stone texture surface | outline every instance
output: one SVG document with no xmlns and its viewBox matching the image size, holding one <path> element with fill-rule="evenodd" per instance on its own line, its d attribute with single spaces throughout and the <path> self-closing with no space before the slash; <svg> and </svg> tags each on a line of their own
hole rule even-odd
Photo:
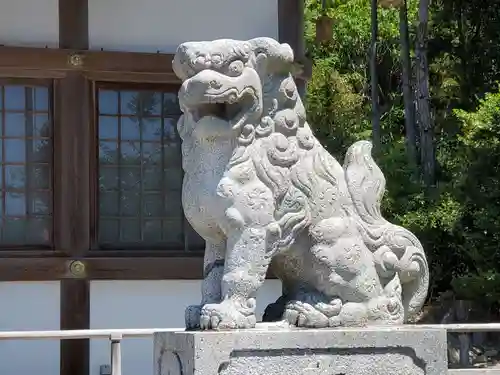
<svg viewBox="0 0 500 375">
<path fill-rule="evenodd" d="M 204 280 L 201 303 L 186 310 L 186 328 L 219 329 L 251 328 L 255 326 L 255 298 L 270 265 L 284 284 L 284 295 L 269 308 L 265 318 L 276 320 L 284 319 L 296 326 L 314 328 L 378 324 L 401 324 L 418 313 L 426 297 L 429 282 L 428 265 L 422 245 L 412 233 L 385 220 L 380 213 L 380 204 L 385 188 L 384 175 L 372 159 L 370 142 L 357 142 L 348 150 L 343 166 L 325 150 L 315 137 L 307 121 L 304 107 L 290 72 L 294 69 L 293 52 L 289 46 L 268 38 L 258 38 L 246 41 L 224 39 L 207 42 L 189 42 L 178 46 L 172 68 L 183 82 L 179 92 L 179 103 L 183 114 L 177 123 L 182 142 L 184 176 L 182 200 L 186 216 L 193 227 L 206 241 Z"/>
<path fill-rule="evenodd" d="M 211 375 L 215 374 L 232 375 L 422 375 L 447 375 L 446 338 L 446 331 L 414 328 L 390 327 L 383 328 L 302 330 L 297 329 L 280 331 L 248 330 L 209 332 L 182 332 L 156 333 L 155 338 L 155 375 Z"/>
</svg>

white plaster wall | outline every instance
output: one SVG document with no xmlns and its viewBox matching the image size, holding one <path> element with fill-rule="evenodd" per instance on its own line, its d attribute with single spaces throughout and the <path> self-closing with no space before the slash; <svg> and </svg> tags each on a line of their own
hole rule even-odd
<svg viewBox="0 0 500 375">
<path fill-rule="evenodd" d="M 36 330 L 58 330 L 60 326 L 60 284 L 57 280 L 53 282 L 0 282 L 0 299 L 1 303 L 0 314 L 0 330 L 5 331 Z M 37 341 L 15 340 L 0 341 L 0 375 L 55 375 L 59 374 L 60 345 L 58 340 L 41 340 Z"/>
<path fill-rule="evenodd" d="M 91 281 L 90 319 L 92 329 L 105 328 L 179 328 L 184 327 L 184 310 L 187 305 L 198 303 L 200 298 L 200 281 L 171 280 L 173 281 Z M 153 374 L 153 345 L 151 337 L 138 339 L 125 339 L 122 345 L 123 375 L 142 375 Z M 110 363 L 109 346 L 109 340 L 92 340 L 90 350 L 90 375 L 99 375 L 99 365 Z M 275 301 L 281 294 L 281 282 L 277 280 L 267 280 L 259 293 L 257 310 L 259 320 L 265 308 L 268 304 Z"/>
<path fill-rule="evenodd" d="M 277 0 L 117 0 L 89 0 L 89 32 L 91 49 L 121 50 L 139 52 L 175 52 L 175 48 L 182 42 L 192 40 L 210 40 L 220 38 L 247 39 L 260 36 L 278 37 L 278 9 Z"/>
<path fill-rule="evenodd" d="M 278 37 L 278 19 L 277 0 L 141 0 L 89 0 L 89 32 L 91 49 L 124 50 L 142 52 L 173 52 L 179 43 L 189 40 L 208 40 L 225 37 L 240 39 L 245 39 L 260 36 Z M 57 47 L 59 39 L 58 16 L 58 0 L 0 0 L 0 44 L 24 46 L 40 46 Z"/>
<path fill-rule="evenodd" d="M 40 47 L 57 47 L 59 40 L 58 11 L 58 0 L 0 0 L 0 44 L 10 45 Z"/>
</svg>

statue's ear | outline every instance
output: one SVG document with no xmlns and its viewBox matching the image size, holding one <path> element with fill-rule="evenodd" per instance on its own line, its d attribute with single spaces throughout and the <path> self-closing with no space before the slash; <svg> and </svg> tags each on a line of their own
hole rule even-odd
<svg viewBox="0 0 500 375">
<path fill-rule="evenodd" d="M 292 63 L 294 60 L 294 52 L 290 45 L 287 43 L 283 43 L 279 45 L 280 49 L 280 54 L 283 60 Z"/>
<path fill-rule="evenodd" d="M 285 43 L 282 44 L 273 39 L 261 37 L 263 38 L 256 38 L 250 41 L 249 42 L 256 56 L 256 65 L 260 72 L 265 72 L 268 74 L 287 74 L 292 72 L 293 68 L 294 55 L 291 47 Z"/>
<path fill-rule="evenodd" d="M 295 68 L 294 65 L 294 54 L 293 50 L 288 43 L 283 43 L 281 44 L 277 44 L 277 48 L 269 55 L 269 69 L 274 73 L 286 74 L 293 73 Z"/>
<path fill-rule="evenodd" d="M 268 68 L 268 56 L 264 53 L 258 53 L 256 57 L 255 58 L 255 67 L 260 76 L 263 76 L 267 74 Z"/>
<path fill-rule="evenodd" d="M 180 44 L 177 48 L 176 52 L 172 61 L 172 69 L 174 73 L 177 77 L 183 81 L 187 78 L 187 77 L 184 71 L 184 66 L 186 63 L 185 59 L 186 53 L 187 48 L 186 43 Z"/>
</svg>

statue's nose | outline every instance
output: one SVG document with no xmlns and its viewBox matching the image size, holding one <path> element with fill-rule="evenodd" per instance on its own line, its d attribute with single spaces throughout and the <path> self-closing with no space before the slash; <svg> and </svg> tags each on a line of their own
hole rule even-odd
<svg viewBox="0 0 500 375">
<path fill-rule="evenodd" d="M 202 93 L 206 91 L 209 86 L 207 82 L 200 80 L 196 79 L 196 77 L 193 78 L 195 79 L 191 79 L 185 82 L 186 83 L 181 86 L 184 90 L 183 94 L 191 95 L 195 94 L 194 95 Z"/>
<path fill-rule="evenodd" d="M 193 102 L 197 101 L 201 95 L 212 93 L 217 91 L 222 88 L 222 83 L 206 74 L 202 74 L 201 72 L 190 79 L 183 82 L 179 91 L 179 102 L 180 106 L 193 104 Z"/>
</svg>

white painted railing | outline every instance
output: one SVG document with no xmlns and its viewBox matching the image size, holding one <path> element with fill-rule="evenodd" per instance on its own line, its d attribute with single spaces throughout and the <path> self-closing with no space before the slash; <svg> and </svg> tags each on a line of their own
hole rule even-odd
<svg viewBox="0 0 500 375">
<path fill-rule="evenodd" d="M 122 375 L 122 368 L 121 341 L 125 338 L 151 337 L 155 332 L 167 332 L 184 331 L 184 328 L 172 328 L 168 329 L 156 328 L 151 329 L 113 329 L 73 330 L 33 331 L 0 331 L 0 340 L 41 340 L 84 339 L 98 339 L 106 338 L 110 340 L 111 362 L 111 375 Z M 459 333 L 461 346 L 460 351 L 461 364 L 469 364 L 468 354 L 470 349 L 469 333 L 476 332 L 500 332 L 500 323 L 490 323 L 488 324 L 455 324 L 433 325 L 404 325 L 408 327 L 423 329 L 443 329 L 450 333 Z M 461 369 L 450 369 L 447 375 L 500 375 L 500 369 L 472 368 L 465 368 Z"/>
<path fill-rule="evenodd" d="M 433 325 L 418 325 L 418 327 L 427 328 L 444 328 L 449 333 L 459 333 L 460 349 L 460 364 L 464 367 L 470 366 L 469 352 L 471 348 L 470 333 L 477 332 L 500 332 L 500 323 L 479 323 L 477 324 L 455 324 Z M 481 368 L 464 368 L 460 369 L 449 369 L 448 374 L 451 375 L 500 375 L 500 368 L 495 369 Z"/>
<path fill-rule="evenodd" d="M 111 375 L 122 375 L 122 366 L 121 341 L 125 338 L 151 337 L 156 332 L 162 332 L 183 331 L 185 328 L 159 329 L 108 329 L 102 330 L 98 329 L 90 330 L 65 330 L 43 331 L 0 331 L 0 340 L 48 340 L 53 339 L 57 340 L 70 339 L 89 339 L 106 338 L 110 340 L 111 358 Z"/>
</svg>

